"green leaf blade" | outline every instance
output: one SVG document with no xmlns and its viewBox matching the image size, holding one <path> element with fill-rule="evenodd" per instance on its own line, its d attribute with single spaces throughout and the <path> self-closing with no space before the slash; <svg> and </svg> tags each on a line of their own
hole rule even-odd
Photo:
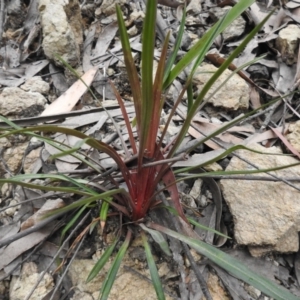
<svg viewBox="0 0 300 300">
<path fill-rule="evenodd" d="M 156 224 L 152 224 L 151 228 L 158 230 L 187 244 L 193 248 L 199 253 L 205 256 L 209 259 L 214 263 L 230 273 L 232 275 L 237 278 L 242 280 L 247 283 L 255 287 L 267 295 L 275 299 L 280 300 L 295 300 L 299 299 L 287 290 L 262 276 L 259 275 L 250 270 L 247 266 L 243 265 L 240 261 L 216 248 L 199 240 L 194 239 L 181 234 Z"/>
<path fill-rule="evenodd" d="M 116 9 L 120 38 L 122 45 L 122 49 L 128 77 L 132 92 L 133 96 L 136 115 L 138 127 L 138 131 L 140 126 L 141 118 L 141 100 L 142 96 L 141 92 L 140 83 L 137 70 L 134 62 L 132 54 L 129 40 L 125 24 L 123 19 L 122 12 L 119 6 L 120 5 L 116 5 Z"/>
<path fill-rule="evenodd" d="M 158 231 L 147 228 L 144 224 L 141 223 L 140 226 L 143 230 L 147 231 L 152 237 L 155 242 L 159 244 L 160 247 L 166 255 L 171 256 L 171 253 L 168 244 L 162 234 L 159 232 Z M 175 208 L 174 211 L 176 211 Z"/>
<path fill-rule="evenodd" d="M 160 300 L 165 300 L 165 297 L 161 282 L 156 266 L 154 259 L 152 255 L 150 247 L 145 234 L 146 233 L 142 232 L 142 238 L 145 251 L 148 265 L 149 268 L 152 281 L 154 287 L 157 295 L 157 298 Z"/>
<path fill-rule="evenodd" d="M 118 239 L 116 239 L 105 251 L 103 254 L 94 266 L 90 272 L 86 281 L 87 283 L 94 279 L 105 265 L 112 254 L 118 241 Z"/>
<path fill-rule="evenodd" d="M 113 263 L 106 277 L 100 292 L 99 299 L 104 300 L 108 299 L 109 294 L 115 280 L 118 271 L 122 261 L 125 255 L 132 235 L 130 231 L 128 231 L 126 238 L 119 250 L 118 254 L 117 254 Z"/>
<path fill-rule="evenodd" d="M 154 101 L 153 80 L 153 64 L 155 44 L 156 22 L 157 0 L 147 1 L 146 13 L 143 27 L 142 38 L 142 68 L 141 72 L 142 76 L 142 100 L 141 123 L 140 141 L 139 150 L 139 166 L 141 166 L 143 156 L 148 153 L 147 144 L 147 140 L 149 133 L 151 129 L 151 122 L 154 105 Z"/>
<path fill-rule="evenodd" d="M 209 48 L 213 42 L 212 35 L 218 36 L 222 31 L 226 28 L 238 17 L 248 8 L 256 1 L 254 0 L 240 0 L 229 12 L 226 16 L 224 21 L 220 20 L 195 44 L 177 64 L 172 70 L 168 78 L 164 83 L 164 89 L 168 87 L 186 66 L 188 66 L 195 58 L 199 56 L 199 54 L 203 49 L 203 47 L 210 49 Z M 222 21 L 223 22 L 222 26 L 218 27 L 218 31 L 215 31 Z"/>
</svg>

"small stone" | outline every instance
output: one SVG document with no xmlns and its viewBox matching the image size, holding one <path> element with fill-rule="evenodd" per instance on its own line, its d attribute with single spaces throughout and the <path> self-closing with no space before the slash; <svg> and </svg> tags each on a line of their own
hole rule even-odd
<svg viewBox="0 0 300 300">
<path fill-rule="evenodd" d="M 130 14 L 129 19 L 125 21 L 125 26 L 127 27 L 131 26 L 134 22 L 140 19 L 143 20 L 145 17 L 145 15 L 143 11 L 138 11 L 136 10 L 134 11 Z"/>
<path fill-rule="evenodd" d="M 20 88 L 28 92 L 37 92 L 41 94 L 48 94 L 50 89 L 50 87 L 49 83 L 45 82 L 40 76 L 36 76 L 27 80 Z"/>
<path fill-rule="evenodd" d="M 204 195 L 201 195 L 200 200 L 199 198 L 199 202 L 198 202 L 200 207 L 206 207 L 208 202 L 207 199 L 208 198 Z"/>
<path fill-rule="evenodd" d="M 10 207 L 5 210 L 4 211 L 5 215 L 8 216 L 12 217 L 20 207 L 19 205 L 17 206 Z M 14 199 L 10 201 L 9 206 L 15 205 L 19 203 L 18 202 L 16 199 Z"/>
<path fill-rule="evenodd" d="M 39 10 L 43 35 L 43 41 L 42 43 L 44 52 L 47 58 L 51 59 L 58 65 L 63 65 L 56 56 L 57 54 L 73 67 L 74 67 L 80 62 L 80 49 L 83 42 L 83 25 L 79 1 L 77 0 L 72 1 L 70 0 L 60 1 L 44 0 L 39 0 Z"/>
<path fill-rule="evenodd" d="M 245 289 L 252 298 L 257 299 L 260 297 L 261 293 L 262 292 L 252 286 L 250 286 L 246 284 L 244 286 Z"/>
<path fill-rule="evenodd" d="M 295 149 L 300 153 L 300 121 L 296 121 L 298 122 L 289 125 L 289 129 L 288 127 L 290 133 L 286 135 L 287 140 L 288 140 Z"/>
<path fill-rule="evenodd" d="M 228 205 L 233 216 L 235 232 L 235 237 L 238 244 L 249 245 L 249 249 L 251 253 L 257 255 L 272 251 L 277 251 L 282 253 L 291 252 L 297 252 L 299 248 L 299 244 L 298 231 L 300 231 L 300 207 L 295 199 L 299 199 L 299 191 L 289 186 L 283 182 L 240 180 L 236 181 L 232 180 L 221 180 L 220 183 L 224 198 Z M 251 151 L 241 150 L 236 151 L 239 156 L 247 161 L 251 161 L 260 169 L 266 169 L 298 163 L 298 159 L 288 156 L 283 156 L 279 148 L 275 147 L 266 148 L 256 144 L 254 144 L 250 147 L 261 152 L 273 153 L 273 155 L 256 153 Z M 238 158 L 233 157 L 225 171 L 238 170 L 252 170 L 254 168 Z M 273 173 L 280 177 L 291 177 L 298 178 L 300 175 L 300 166 L 295 166 L 290 168 L 279 170 Z M 256 176 L 270 176 L 266 174 L 256 174 Z M 298 183 L 292 183 L 298 187 L 300 187 Z"/>
<path fill-rule="evenodd" d="M 201 255 L 198 254 L 195 250 L 191 248 L 190 251 L 190 252 L 192 256 L 196 263 L 197 262 L 201 260 Z"/>
<path fill-rule="evenodd" d="M 94 297 L 91 295 L 90 295 L 87 293 L 76 290 L 75 289 L 75 294 L 73 296 L 70 300 L 94 300 Z"/>
<path fill-rule="evenodd" d="M 202 9 L 201 10 L 201 5 L 199 0 L 191 0 L 188 5 L 186 9 L 187 13 L 190 12 L 194 15 L 198 14 L 200 13 Z"/>
<path fill-rule="evenodd" d="M 25 151 L 28 145 L 27 141 L 26 143 L 21 144 L 14 146 L 16 147 L 9 148 L 4 151 L 3 157 L 7 165 L 11 171 L 12 172 L 14 173 L 18 171 L 21 166 L 24 154 Z"/>
<path fill-rule="evenodd" d="M 222 107 L 226 109 L 236 110 L 241 109 L 247 109 L 249 106 L 249 101 L 250 89 L 246 82 L 242 78 L 235 74 L 224 84 L 224 86 L 213 95 L 213 93 L 232 73 L 231 71 L 225 70 L 212 86 L 204 98 L 209 98 L 208 103 L 212 103 L 216 107 Z M 205 85 L 211 77 L 218 69 L 212 65 L 203 63 L 202 65 L 198 67 L 195 74 L 193 78 L 193 82 L 198 88 L 197 94 L 199 94 Z"/>
<path fill-rule="evenodd" d="M 122 263 L 119 269 L 118 274 L 115 280 L 110 293 L 110 299 L 119 299 L 122 294 L 122 299 L 141 300 L 139 299 L 148 300 L 153 300 L 157 299 L 155 291 L 152 285 L 148 282 L 140 278 L 131 272 L 127 272 L 124 266 L 125 262 L 134 268 L 135 265 L 133 261 L 128 258 L 124 258 Z M 75 259 L 72 264 L 69 270 L 69 276 L 74 286 L 82 292 L 90 294 L 96 299 L 98 299 L 100 289 L 113 260 L 114 259 L 109 260 L 96 277 L 90 282 L 86 284 L 86 280 L 95 263 L 93 260 L 86 259 L 82 260 Z M 170 300 L 172 298 L 166 295 L 166 299 Z M 145 275 L 146 271 L 142 274 Z"/>
<path fill-rule="evenodd" d="M 223 171 L 222 167 L 219 164 L 215 162 L 212 163 L 204 166 L 202 167 L 208 172 L 212 172 Z"/>
<path fill-rule="evenodd" d="M 246 22 L 242 16 L 240 16 L 232 22 L 223 32 L 222 35 L 225 41 L 227 41 L 232 40 L 237 38 L 243 34 L 245 30 Z M 226 6 L 222 8 L 217 7 L 213 8 L 212 11 L 216 16 L 219 20 L 220 19 L 232 8 L 230 6 Z"/>
<path fill-rule="evenodd" d="M 109 16 L 116 13 L 116 4 L 122 5 L 122 4 L 126 3 L 126 0 L 104 0 L 101 5 L 101 13 L 107 16 Z"/>
<path fill-rule="evenodd" d="M 282 58 L 282 59 L 287 65 L 291 65 L 297 62 L 300 33 L 300 29 L 297 25 L 291 24 L 285 28 L 281 30 L 280 30 L 276 43 L 277 48 L 281 54 Z"/>
<path fill-rule="evenodd" d="M 12 184 L 6 183 L 4 183 L 1 188 L 1 194 L 3 198 L 7 198 L 8 197 L 12 194 L 13 188 Z"/>
<path fill-rule="evenodd" d="M 37 160 L 40 160 L 40 154 L 42 147 L 35 149 L 30 152 L 25 158 L 23 168 L 25 174 L 28 174 L 32 173 L 34 167 Z"/>
<path fill-rule="evenodd" d="M 136 26 L 132 26 L 131 28 L 127 30 L 128 35 L 131 36 L 136 36 L 138 34 L 138 30 Z"/>
<path fill-rule="evenodd" d="M 37 266 L 32 262 L 28 263 L 24 263 L 21 274 L 19 278 L 14 277 L 11 282 L 10 291 L 10 300 L 16 300 L 25 299 L 38 280 L 40 276 L 37 270 Z M 38 286 L 35 290 L 29 300 L 38 300 L 43 299 L 50 293 L 54 286 L 53 277 L 47 273 L 45 273 L 44 277 Z"/>
<path fill-rule="evenodd" d="M 227 292 L 225 288 L 224 288 L 217 275 L 210 273 L 209 272 L 209 277 L 207 281 L 207 286 L 212 297 L 212 299 L 217 300 L 229 300 L 232 298 L 230 297 L 229 297 Z M 206 298 L 204 297 L 200 300 L 204 300 Z"/>
<path fill-rule="evenodd" d="M 167 263 L 165 262 L 161 264 L 158 267 L 158 273 L 159 277 L 162 277 L 168 275 L 168 274 L 170 271 L 170 270 Z"/>
<path fill-rule="evenodd" d="M 202 184 L 203 186 L 203 180 L 201 179 L 196 179 L 192 188 L 190 192 L 190 196 L 191 196 L 195 199 L 199 199 L 201 194 Z"/>
<path fill-rule="evenodd" d="M 0 114 L 5 116 L 14 118 L 27 117 L 31 117 L 39 115 L 45 108 L 47 100 L 40 93 L 34 92 L 26 92 L 20 88 L 14 87 L 8 87 L 4 88 L 0 96 Z"/>
</svg>

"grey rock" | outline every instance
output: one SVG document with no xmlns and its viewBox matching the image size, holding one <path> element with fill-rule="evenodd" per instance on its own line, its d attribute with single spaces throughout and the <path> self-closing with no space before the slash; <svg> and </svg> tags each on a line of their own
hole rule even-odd
<svg viewBox="0 0 300 300">
<path fill-rule="evenodd" d="M 130 266 L 134 268 L 135 263 L 127 255 L 122 263 L 110 294 L 110 299 L 119 299 L 120 295 L 122 295 L 122 299 L 138 300 L 142 299 L 147 300 L 157 299 L 153 286 L 148 282 L 138 277 L 131 272 L 127 272 L 124 267 L 124 265 Z M 75 259 L 72 264 L 69 270 L 69 275 L 74 286 L 82 293 L 86 293 L 92 295 L 93 299 L 98 299 L 99 291 L 112 262 L 110 259 L 99 273 L 90 283 L 86 283 L 87 276 L 97 261 L 90 259 Z M 166 295 L 166 299 L 170 299 L 172 298 Z M 74 300 L 80 299 L 78 297 L 74 297 Z"/>
<path fill-rule="evenodd" d="M 195 15 L 200 13 L 202 9 L 201 10 L 201 5 L 200 1 L 196 0 L 191 0 L 188 5 L 187 8 L 187 12 L 192 13 L 194 15 Z"/>
<path fill-rule="evenodd" d="M 288 140 L 295 149 L 299 152 L 300 152 L 300 121 L 295 122 L 297 123 L 290 124 L 288 129 L 290 133 L 286 135 L 287 140 Z"/>
<path fill-rule="evenodd" d="M 233 39 L 237 38 L 243 34 L 245 30 L 246 22 L 243 18 L 243 17 L 240 16 L 235 20 L 223 31 L 222 35 L 225 41 L 233 40 Z M 216 16 L 219 19 L 223 17 L 231 8 L 230 6 L 227 6 L 223 8 L 216 7 L 212 9 L 212 11 Z"/>
<path fill-rule="evenodd" d="M 218 107 L 223 107 L 230 110 L 247 109 L 249 106 L 249 97 L 250 89 L 246 82 L 240 77 L 235 73 L 225 84 L 222 88 L 215 93 L 208 101 L 208 102 L 213 104 L 213 106 Z M 215 72 L 217 71 L 217 68 L 210 64 L 205 64 L 205 63 L 198 67 L 195 74 L 193 78 L 193 83 L 198 87 L 198 94 L 202 90 L 204 86 Z M 221 76 L 217 80 L 210 89 L 206 95 L 204 99 L 208 99 L 212 94 L 232 73 L 231 71 L 225 70 Z"/>
<path fill-rule="evenodd" d="M 41 23 L 43 31 L 43 47 L 45 55 L 52 60 L 58 65 L 63 65 L 54 55 L 58 55 L 61 57 L 73 67 L 74 67 L 80 62 L 80 49 L 83 43 L 82 16 L 81 18 L 80 6 L 78 0 L 58 0 L 54 1 L 50 0 L 39 0 L 39 10 L 41 18 Z"/>
<path fill-rule="evenodd" d="M 26 92 L 19 88 L 15 87 L 8 87 L 4 88 L 0 96 L 0 114 L 6 117 L 20 118 L 21 117 L 31 117 L 39 115 L 45 108 L 45 105 L 47 101 L 40 93 L 34 92 Z"/>
<path fill-rule="evenodd" d="M 298 232 L 300 229 L 300 212 L 299 191 L 282 182 L 262 181 L 252 180 L 221 180 L 221 188 L 225 199 L 232 213 L 235 225 L 235 237 L 238 244 L 248 245 L 252 255 L 259 256 L 271 251 L 286 252 L 297 252 L 299 248 Z M 288 156 L 283 156 L 280 150 L 276 147 L 272 147 L 267 149 L 259 145 L 251 145 L 252 148 L 261 152 L 273 153 L 279 155 L 260 154 L 244 150 L 235 151 L 240 157 L 252 162 L 261 169 L 266 169 L 293 164 L 299 162 L 295 158 Z M 252 170 L 254 168 L 237 157 L 233 157 L 226 170 Z M 299 178 L 300 174 L 300 167 L 296 166 L 291 168 L 279 170 L 273 173 L 280 177 L 292 177 Z M 255 176 L 269 176 L 269 175 L 261 173 Z M 300 184 L 296 184 L 300 188 Z"/>
<path fill-rule="evenodd" d="M 19 87 L 25 91 L 36 92 L 47 95 L 49 93 L 50 87 L 49 83 L 45 82 L 40 76 L 36 76 L 29 79 L 22 85 Z"/>
<path fill-rule="evenodd" d="M 40 275 L 37 270 L 37 266 L 32 262 L 23 264 L 21 275 L 19 278 L 14 277 L 11 282 L 10 289 L 10 300 L 16 300 L 25 299 L 32 289 L 36 283 Z M 54 286 L 54 282 L 52 276 L 46 273 L 44 277 L 39 285 L 35 290 L 33 294 L 30 298 L 32 300 L 38 300 L 42 299 L 50 293 Z"/>
<path fill-rule="evenodd" d="M 126 0 L 104 0 L 101 5 L 100 10 L 101 8 L 101 13 L 105 15 L 105 16 L 109 16 L 115 14 L 116 12 L 116 4 L 122 5 L 122 4 L 126 3 Z"/>
<path fill-rule="evenodd" d="M 297 62 L 297 59 L 298 55 L 297 55 L 299 43 L 300 33 L 300 29 L 297 25 L 291 24 L 285 28 L 281 30 L 280 31 L 277 39 L 276 40 L 276 46 L 280 53 L 281 53 L 282 59 L 286 64 L 291 65 Z"/>
</svg>

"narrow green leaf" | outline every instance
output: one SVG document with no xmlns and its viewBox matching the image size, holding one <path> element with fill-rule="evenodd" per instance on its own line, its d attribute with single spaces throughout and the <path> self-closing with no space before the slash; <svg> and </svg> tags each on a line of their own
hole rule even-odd
<svg viewBox="0 0 300 300">
<path fill-rule="evenodd" d="M 153 86 L 153 106 L 151 114 L 151 128 L 148 128 L 148 132 L 146 136 L 146 145 L 147 153 L 148 157 L 153 158 L 156 152 L 159 148 L 158 148 L 156 143 L 157 139 L 157 135 L 161 118 L 161 113 L 164 103 L 164 97 L 162 94 L 163 75 L 167 53 L 170 33 L 169 31 L 164 42 L 159 61 Z"/>
<path fill-rule="evenodd" d="M 130 194 L 134 196 L 134 188 L 130 179 L 131 175 L 128 169 L 118 153 L 114 149 L 108 145 L 102 142 L 88 136 L 78 131 L 73 129 L 47 125 L 47 126 L 42 125 L 40 126 L 30 127 L 25 129 L 13 130 L 12 132 L 3 134 L 0 137 L 5 137 L 11 134 L 31 132 L 35 131 L 48 132 L 58 132 L 68 134 L 82 139 L 86 139 L 86 144 L 107 154 L 114 160 L 120 169 L 122 173 L 123 177 L 126 182 Z M 131 198 L 127 198 L 127 199 L 130 206 L 134 208 L 134 204 Z M 0 118 L 1 120 L 1 115 Z"/>
<path fill-rule="evenodd" d="M 105 265 L 111 256 L 115 248 L 118 241 L 118 239 L 114 239 L 116 240 L 108 247 L 100 258 L 94 266 L 89 274 L 87 279 L 86 281 L 87 283 L 94 279 Z"/>
<path fill-rule="evenodd" d="M 203 50 L 203 47 L 209 49 L 209 48 L 213 42 L 212 35 L 216 36 L 222 32 L 226 28 L 237 18 L 249 7 L 256 1 L 254 0 L 240 0 L 229 12 L 224 20 L 220 20 L 200 39 L 177 64 L 172 70 L 168 78 L 164 83 L 164 90 L 169 86 L 185 67 L 189 65 L 196 57 L 199 57 L 199 53 Z M 218 29 L 216 32 L 216 27 Z M 222 23 L 222 26 L 219 24 Z"/>
<path fill-rule="evenodd" d="M 0 179 L 0 184 L 5 183 L 9 183 L 22 186 L 28 188 L 40 190 L 51 191 L 59 192 L 72 193 L 76 193 L 74 194 L 89 196 L 90 194 L 83 191 L 77 189 L 73 187 L 69 187 L 49 186 L 43 186 L 35 184 L 24 182 L 18 180 L 8 179 L 10 178 L 6 179 Z"/>
<path fill-rule="evenodd" d="M 225 235 L 220 232 L 209 227 L 207 227 L 197 222 L 193 219 L 191 217 L 187 217 L 187 219 L 189 222 L 191 224 L 195 226 L 205 230 L 211 232 L 228 239 L 232 239 L 230 237 Z M 178 212 L 172 207 L 168 206 L 160 205 L 160 207 L 168 209 L 171 213 L 177 216 L 178 216 Z"/>
<path fill-rule="evenodd" d="M 83 206 L 69 222 L 64 227 L 61 234 L 60 243 L 61 244 L 67 231 L 71 228 L 82 214 L 87 207 L 89 205 L 87 204 Z"/>
<path fill-rule="evenodd" d="M 113 199 L 112 197 L 109 197 L 104 200 L 101 205 L 100 216 L 100 220 L 101 234 L 103 234 L 103 231 L 105 227 L 105 225 L 107 218 L 108 211 L 110 204 Z"/>
<path fill-rule="evenodd" d="M 167 79 L 173 66 L 175 60 L 177 56 L 178 51 L 180 47 L 184 31 L 186 16 L 186 5 L 184 5 L 183 13 L 182 18 L 180 23 L 180 27 L 178 32 L 175 44 L 170 56 L 166 64 L 166 68 L 165 69 L 163 82 L 166 82 Z"/>
<path fill-rule="evenodd" d="M 194 116 L 198 110 L 200 105 L 204 98 L 204 97 L 211 87 L 216 81 L 219 76 L 225 71 L 230 64 L 238 55 L 245 47 L 249 42 L 259 31 L 269 18 L 273 12 L 270 12 L 263 20 L 263 21 L 258 24 L 247 36 L 243 41 L 232 53 L 229 57 L 220 67 L 213 75 L 205 85 L 197 98 L 194 102 L 189 112 L 186 117 L 181 129 L 173 146 L 168 155 L 168 158 L 172 157 L 175 152 L 179 146 L 182 142 Z"/>
<path fill-rule="evenodd" d="M 7 123 L 9 125 L 13 128 L 15 128 L 15 130 L 7 132 L 1 135 L 0 134 L 0 138 L 3 137 L 8 136 L 19 133 L 24 134 L 35 137 L 40 140 L 45 142 L 62 152 L 66 151 L 66 148 L 70 150 L 70 147 L 61 142 L 57 141 L 51 139 L 34 133 L 34 132 L 38 131 L 37 128 L 39 126 L 27 128 L 23 128 L 18 126 L 4 117 L 0 115 L 0 119 Z M 69 154 L 81 161 L 88 166 L 98 172 L 100 170 L 96 168 L 94 164 L 85 159 L 80 155 L 76 153 Z M 54 129 L 60 130 L 58 128 L 62 129 L 61 133 L 72 135 L 72 134 L 69 130 L 69 133 L 63 132 L 63 127 L 58 127 L 51 125 L 43 125 L 44 128 L 49 128 L 44 130 L 44 132 L 58 132 Z M 89 145 L 89 140 L 90 142 L 91 137 L 86 136 L 86 138 L 82 137 L 81 138 L 85 140 L 86 144 Z M 71 128 L 71 130 L 76 136 L 76 132 L 80 134 L 82 133 Z"/>
<path fill-rule="evenodd" d="M 141 123 L 141 128 L 139 146 L 139 167 L 141 167 L 142 161 L 143 156 L 148 153 L 148 149 L 146 149 L 147 138 L 151 127 L 152 116 L 154 104 L 154 100 L 153 98 L 154 94 L 153 89 L 153 64 L 155 43 L 156 23 L 157 0 L 153 0 L 151 1 L 147 1 L 146 8 L 146 13 L 143 25 L 142 40 L 142 68 L 141 72 L 142 76 L 142 100 Z"/>
<path fill-rule="evenodd" d="M 249 66 L 256 63 L 257 62 L 263 58 L 267 56 L 267 54 L 265 54 L 250 61 L 240 66 L 233 71 L 231 73 L 211 94 L 206 98 L 205 103 L 206 103 L 222 88 L 235 74 Z M 202 102 L 201 106 L 199 107 L 199 111 L 200 110 L 204 103 Z"/>
<path fill-rule="evenodd" d="M 155 230 L 150 229 L 146 227 L 142 222 L 141 224 L 139 224 L 142 229 L 146 231 L 151 235 L 153 239 L 160 247 L 166 255 L 171 256 L 171 253 L 168 244 L 165 239 L 161 233 Z M 176 211 L 175 209 L 172 210 Z"/>
<path fill-rule="evenodd" d="M 147 260 L 147 261 L 151 276 L 152 282 L 156 292 L 158 300 L 163 300 L 166 298 L 165 297 L 162 286 L 156 266 L 154 259 L 152 255 L 150 247 L 146 236 L 144 232 L 141 233 Z"/>
<path fill-rule="evenodd" d="M 244 170 L 226 171 L 222 171 L 210 172 L 194 174 L 190 176 L 185 177 L 182 179 L 180 180 L 186 180 L 196 178 L 206 177 L 215 175 L 218 176 L 238 175 L 247 175 L 251 174 L 264 173 L 276 171 L 293 167 L 298 166 L 300 165 L 300 162 L 292 164 L 272 168 L 264 169 Z"/>
<path fill-rule="evenodd" d="M 126 238 L 124 242 L 120 248 L 118 254 L 117 254 L 113 263 L 108 273 L 102 286 L 101 291 L 99 295 L 99 299 L 104 300 L 108 299 L 109 294 L 120 266 L 129 245 L 132 233 L 128 230 Z"/>
<path fill-rule="evenodd" d="M 164 227 L 157 224 L 151 224 L 151 228 L 158 230 L 187 244 L 193 248 L 199 253 L 205 256 L 213 262 L 222 268 L 227 271 L 232 275 L 265 293 L 265 294 L 278 300 L 296 300 L 299 299 L 287 290 L 262 276 L 259 275 L 250 270 L 250 269 L 235 258 L 210 245 L 198 240 L 191 238 L 179 233 Z"/>
<path fill-rule="evenodd" d="M 53 159 L 63 157 L 74 153 L 79 151 L 84 144 L 85 144 L 88 139 L 84 139 L 77 141 L 74 146 L 75 147 L 73 147 L 68 150 L 63 151 L 60 153 L 55 154 L 51 155 L 51 159 Z"/>
<path fill-rule="evenodd" d="M 139 133 L 139 127 L 141 123 L 141 114 L 142 106 L 141 102 L 142 96 L 138 74 L 134 62 L 132 55 L 130 44 L 128 36 L 127 31 L 119 5 L 116 5 L 116 9 L 120 38 L 122 45 L 122 49 L 128 77 L 131 88 L 134 101 L 135 110 L 136 114 L 138 131 Z"/>
<path fill-rule="evenodd" d="M 187 88 L 187 92 L 188 106 L 187 113 L 189 113 L 192 107 L 193 103 L 193 90 L 192 83 L 190 83 Z"/>
<path fill-rule="evenodd" d="M 96 195 L 86 198 L 77 201 L 70 204 L 65 207 L 61 208 L 55 210 L 49 214 L 46 215 L 46 217 L 52 215 L 56 213 L 67 212 L 80 207 L 87 204 L 89 205 L 97 201 L 102 199 L 104 201 L 111 196 L 112 196 L 116 194 L 127 192 L 124 189 L 120 188 L 121 189 L 116 189 L 112 190 Z M 128 216 L 129 214 L 125 208 L 124 207 L 113 202 L 110 202 L 111 205 L 115 207 L 126 215 Z"/>
<path fill-rule="evenodd" d="M 203 106 L 203 105 L 199 107 L 200 102 L 202 102 L 205 96 L 214 83 L 215 83 L 220 76 L 229 66 L 236 57 L 245 49 L 246 45 L 250 42 L 263 26 L 271 16 L 274 12 L 275 11 L 271 11 L 263 20 L 263 21 L 258 24 L 247 36 L 238 47 L 234 49 L 234 50 L 230 55 L 222 64 L 205 85 L 199 94 L 196 100 L 195 99 L 195 104 L 193 108 L 193 113 L 194 113 Z"/>
<path fill-rule="evenodd" d="M 248 148 L 242 145 L 237 145 L 224 150 L 221 154 L 217 156 L 212 159 L 194 166 L 177 169 L 174 173 L 177 174 L 191 171 L 220 160 L 227 156 L 233 152 L 240 149 L 247 150 L 251 152 L 267 155 L 277 155 L 281 156 L 285 154 L 274 153 L 262 152 L 254 150 L 255 149 Z M 251 170 L 242 170 L 237 172 L 246 172 L 244 173 L 238 173 L 241 174 L 252 174 L 256 173 L 269 172 L 283 169 L 298 165 L 298 163 L 295 163 L 295 164 L 277 167 L 271 168 L 272 169 Z M 217 174 L 220 175 L 229 175 L 228 173 L 226 174 Z M 230 172 L 228 171 L 223 171 L 226 172 Z"/>
<path fill-rule="evenodd" d="M 100 216 L 100 220 L 105 222 L 107 218 L 107 214 L 110 202 L 112 201 L 112 199 L 110 196 L 108 199 L 107 197 L 103 203 L 102 203 L 101 207 Z"/>
</svg>

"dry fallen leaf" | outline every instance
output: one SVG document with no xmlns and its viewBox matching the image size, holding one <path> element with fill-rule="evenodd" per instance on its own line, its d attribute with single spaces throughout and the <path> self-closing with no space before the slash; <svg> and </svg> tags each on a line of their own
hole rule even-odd
<svg viewBox="0 0 300 300">
<path fill-rule="evenodd" d="M 43 217 L 47 214 L 56 209 L 64 207 L 65 205 L 64 201 L 61 199 L 58 199 L 54 200 L 47 200 L 44 204 L 36 213 L 31 216 L 21 224 L 21 231 L 22 231 L 35 225 L 39 222 L 40 222 Z"/>
<path fill-rule="evenodd" d="M 70 112 L 74 107 L 79 100 L 82 95 L 86 92 L 87 88 L 92 82 L 96 73 L 97 73 L 98 67 L 94 67 L 88 71 L 78 80 L 64 93 L 57 99 L 46 108 L 41 115 L 42 116 L 53 115 L 53 114 Z M 84 80 L 85 84 L 82 82 Z"/>
</svg>

